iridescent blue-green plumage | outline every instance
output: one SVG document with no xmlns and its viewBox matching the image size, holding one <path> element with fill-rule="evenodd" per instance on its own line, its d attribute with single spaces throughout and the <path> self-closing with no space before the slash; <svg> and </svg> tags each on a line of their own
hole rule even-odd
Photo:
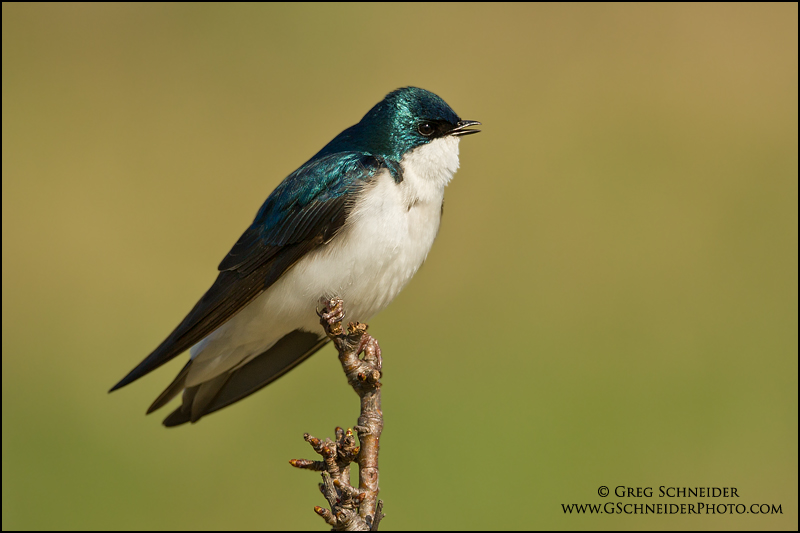
<svg viewBox="0 0 800 533">
<path fill-rule="evenodd" d="M 315 157 L 290 175 L 273 191 L 257 213 L 254 221 L 219 266 L 219 270 L 228 270 L 263 259 L 264 250 L 298 243 L 320 235 L 323 242 L 327 242 L 344 221 L 336 221 L 344 216 L 346 200 L 383 167 L 381 158 L 357 152 L 346 152 Z"/>
<path fill-rule="evenodd" d="M 420 134 L 415 127 L 421 118 L 434 122 L 442 122 L 454 125 L 460 121 L 458 115 L 438 96 L 426 90 L 414 87 L 407 87 L 391 92 L 367 113 L 359 123 L 345 130 L 337 136 L 315 155 L 313 159 L 327 154 L 354 151 L 372 155 L 378 155 L 399 164 L 404 154 L 415 147 L 430 142 L 431 138 Z"/>
</svg>

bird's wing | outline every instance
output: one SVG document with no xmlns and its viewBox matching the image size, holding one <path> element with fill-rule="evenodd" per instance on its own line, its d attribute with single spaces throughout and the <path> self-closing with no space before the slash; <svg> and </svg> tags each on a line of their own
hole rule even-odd
<svg viewBox="0 0 800 533">
<path fill-rule="evenodd" d="M 387 165 L 382 158 L 358 152 L 343 152 L 312 159 L 290 175 L 273 191 L 259 211 L 252 225 L 248 228 L 219 265 L 220 274 L 212 286 L 171 334 L 149 355 L 110 391 L 119 389 L 166 363 L 198 342 L 223 324 L 270 286 L 305 254 L 331 240 L 344 224 L 355 193 L 381 169 Z"/>
</svg>

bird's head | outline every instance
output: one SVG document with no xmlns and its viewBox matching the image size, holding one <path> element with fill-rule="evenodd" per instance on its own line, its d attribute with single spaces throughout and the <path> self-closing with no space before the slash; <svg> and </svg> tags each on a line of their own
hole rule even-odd
<svg viewBox="0 0 800 533">
<path fill-rule="evenodd" d="M 434 93 L 417 87 L 405 87 L 391 92 L 365 115 L 359 123 L 344 131 L 323 149 L 323 152 L 343 150 L 358 150 L 390 158 L 398 161 L 408 152 L 418 147 L 442 138 L 468 135 L 479 132 L 469 127 L 481 124 L 477 121 L 461 120 L 448 104 Z"/>
</svg>

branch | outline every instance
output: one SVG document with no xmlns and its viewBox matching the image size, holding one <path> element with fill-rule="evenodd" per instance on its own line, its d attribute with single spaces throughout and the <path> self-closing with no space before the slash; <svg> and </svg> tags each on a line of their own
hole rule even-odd
<svg viewBox="0 0 800 533">
<path fill-rule="evenodd" d="M 380 521 L 384 516 L 382 512 L 383 502 L 377 499 L 379 487 L 378 452 L 383 423 L 381 408 L 380 383 L 382 361 L 380 348 L 376 339 L 366 333 L 367 324 L 349 323 L 347 333 L 343 331 L 341 323 L 345 315 L 342 299 L 321 299 L 319 304 L 323 306 L 322 312 L 318 311 L 322 327 L 337 349 L 341 363 L 349 384 L 359 396 L 361 401 L 361 413 L 355 427 L 361 447 L 356 446 L 352 431 L 335 427 L 336 441 L 328 439 L 322 441 L 306 433 L 304 437 L 311 445 L 315 452 L 322 456 L 322 462 L 294 458 L 289 464 L 298 468 L 322 472 L 322 482 L 320 489 L 330 506 L 330 510 L 320 507 L 313 509 L 335 530 L 376 531 Z M 350 484 L 349 464 L 356 461 L 359 468 L 359 484 L 357 489 Z"/>
</svg>

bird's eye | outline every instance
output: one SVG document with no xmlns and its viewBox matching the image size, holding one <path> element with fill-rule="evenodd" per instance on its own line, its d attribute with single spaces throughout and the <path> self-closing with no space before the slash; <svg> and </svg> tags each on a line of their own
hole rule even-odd
<svg viewBox="0 0 800 533">
<path fill-rule="evenodd" d="M 420 134 L 427 137 L 431 136 L 434 132 L 435 130 L 432 124 L 426 122 L 418 125 L 418 130 Z"/>
</svg>

